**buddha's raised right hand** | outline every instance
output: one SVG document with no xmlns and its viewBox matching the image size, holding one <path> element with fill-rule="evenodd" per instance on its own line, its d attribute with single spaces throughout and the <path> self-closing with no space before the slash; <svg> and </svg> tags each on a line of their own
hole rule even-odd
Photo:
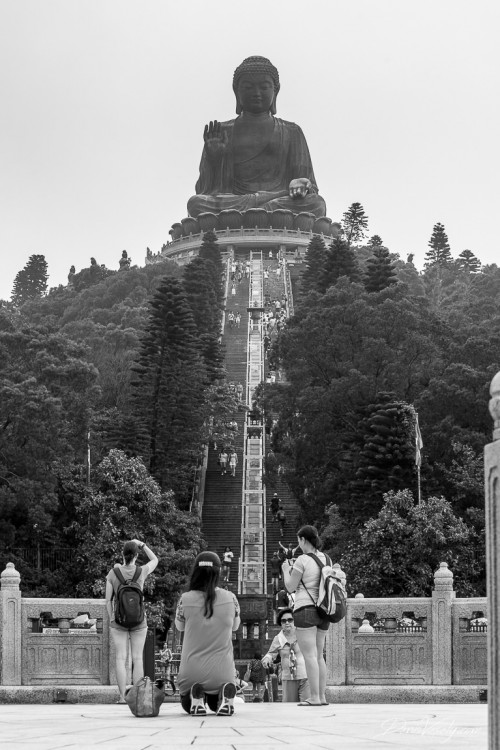
<svg viewBox="0 0 500 750">
<path fill-rule="evenodd" d="M 227 132 L 222 129 L 221 123 L 215 120 L 206 125 L 205 126 L 203 136 L 207 153 L 210 159 L 215 159 L 221 155 L 225 149 L 228 143 L 228 137 Z"/>
</svg>

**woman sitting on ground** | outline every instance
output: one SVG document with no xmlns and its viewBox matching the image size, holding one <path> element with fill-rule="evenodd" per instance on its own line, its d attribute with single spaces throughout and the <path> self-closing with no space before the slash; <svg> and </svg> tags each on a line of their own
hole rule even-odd
<svg viewBox="0 0 500 750">
<path fill-rule="evenodd" d="M 239 627 L 240 621 L 239 603 L 233 593 L 218 587 L 221 565 L 220 559 L 216 553 L 207 551 L 199 554 L 195 561 L 187 590 L 181 597 L 176 610 L 175 625 L 179 631 L 185 631 L 177 682 L 182 706 L 186 712 L 196 716 L 206 715 L 206 705 L 218 715 L 232 715 L 234 711 L 234 698 L 236 694 L 232 634 Z"/>
<path fill-rule="evenodd" d="M 110 623 L 111 638 L 115 648 L 116 674 L 120 697 L 117 703 L 125 703 L 127 646 L 129 641 L 132 664 L 132 677 L 134 684 L 144 676 L 143 653 L 147 632 L 147 623 L 145 614 L 140 622 L 135 626 L 128 628 L 116 623 L 114 601 L 117 595 L 120 582 L 113 568 L 107 575 L 106 584 L 106 605 Z M 154 571 L 158 564 L 158 559 L 145 543 L 135 539 L 125 543 L 123 549 L 123 564 L 115 566 L 121 573 L 126 582 L 132 581 L 137 568 L 140 567 L 140 574 L 136 580 L 142 590 L 147 576 Z M 137 566 L 137 559 L 141 549 L 149 559 L 147 565 Z"/>
</svg>

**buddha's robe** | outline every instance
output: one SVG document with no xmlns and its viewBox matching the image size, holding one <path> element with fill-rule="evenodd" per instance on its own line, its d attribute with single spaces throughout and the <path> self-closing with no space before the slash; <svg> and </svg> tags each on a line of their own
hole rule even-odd
<svg viewBox="0 0 500 750">
<path fill-rule="evenodd" d="M 196 195 L 188 200 L 188 211 L 190 216 L 197 217 L 200 213 L 209 211 L 217 213 L 225 209 L 236 209 L 242 211 L 259 206 L 273 211 L 278 208 L 291 209 L 295 214 L 306 210 L 318 217 L 327 215 L 324 199 L 319 195 L 307 144 L 300 126 L 273 116 L 274 128 L 267 142 L 260 141 L 252 157 L 238 162 L 237 146 L 234 142 L 234 119 L 221 123 L 222 130 L 227 133 L 228 143 L 222 154 L 217 160 L 210 160 L 204 147 L 200 165 L 200 176 L 196 185 Z M 289 194 L 289 182 L 297 178 L 308 178 L 312 184 L 310 191 L 304 198 L 291 198 Z"/>
</svg>

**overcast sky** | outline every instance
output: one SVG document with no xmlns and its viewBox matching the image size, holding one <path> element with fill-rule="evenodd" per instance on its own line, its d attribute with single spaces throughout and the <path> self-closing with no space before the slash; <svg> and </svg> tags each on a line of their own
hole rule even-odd
<svg viewBox="0 0 500 750">
<path fill-rule="evenodd" d="M 171 224 L 183 218 L 198 175 L 204 123 L 234 117 L 233 70 L 245 57 L 256 54 L 269 57 L 279 70 L 281 82 L 277 115 L 300 124 L 308 142 L 318 185 L 331 218 L 337 221 L 352 202 L 360 201 L 369 217 L 369 234 L 379 234 L 392 252 L 413 253 L 420 268 L 434 224 L 444 223 L 454 257 L 468 247 L 485 263 L 500 262 L 498 246 L 499 170 L 499 65 L 500 4 L 495 0 L 303 0 L 202 1 L 136 0 L 0 0 L 0 247 L 1 257 L 0 298 L 10 298 L 14 277 L 33 253 L 44 254 L 49 266 L 49 286 L 65 283 L 70 266 L 87 267 L 92 256 L 114 270 L 124 248 L 136 264 L 143 265 L 147 246 L 156 253 L 168 239 Z"/>
</svg>

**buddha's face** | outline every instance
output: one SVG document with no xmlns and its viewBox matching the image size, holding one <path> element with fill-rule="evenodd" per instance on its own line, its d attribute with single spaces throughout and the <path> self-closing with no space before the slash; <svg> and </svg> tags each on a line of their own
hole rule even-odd
<svg viewBox="0 0 500 750">
<path fill-rule="evenodd" d="M 270 76 L 260 73 L 245 73 L 241 77 L 238 83 L 237 90 L 237 97 L 243 111 L 258 114 L 270 111 L 274 96 L 275 91 L 273 81 Z"/>
</svg>

